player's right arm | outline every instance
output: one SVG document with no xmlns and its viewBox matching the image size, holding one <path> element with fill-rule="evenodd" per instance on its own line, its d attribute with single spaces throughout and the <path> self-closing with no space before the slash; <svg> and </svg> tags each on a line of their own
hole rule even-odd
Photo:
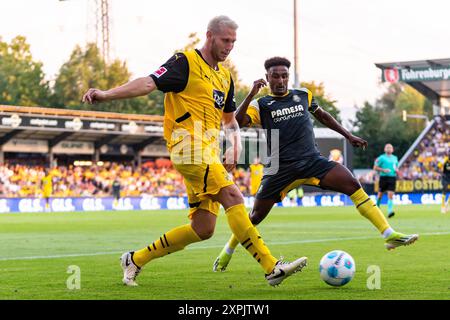
<svg viewBox="0 0 450 320">
<path fill-rule="evenodd" d="M 258 93 L 261 88 L 267 85 L 266 81 L 264 79 L 260 79 L 255 81 L 254 80 L 253 86 L 251 90 L 239 107 L 235 114 L 236 119 L 240 127 L 244 127 L 250 125 L 252 122 L 251 118 L 247 113 L 248 108 L 250 104 L 253 99 Z"/>
<path fill-rule="evenodd" d="M 94 88 L 90 88 L 84 95 L 81 102 L 91 104 L 108 101 L 122 99 L 132 98 L 146 95 L 150 93 L 156 89 L 156 85 L 152 77 L 147 76 L 135 79 L 121 86 L 105 91 Z"/>
<path fill-rule="evenodd" d="M 83 97 L 81 102 L 86 102 L 90 104 L 120 99 L 132 98 L 147 95 L 156 89 L 157 89 L 165 93 L 168 92 L 181 92 L 186 87 L 189 73 L 189 68 L 186 56 L 182 53 L 176 53 L 157 70 L 149 76 L 138 78 L 121 86 L 105 91 L 93 88 L 89 89 Z"/>
</svg>

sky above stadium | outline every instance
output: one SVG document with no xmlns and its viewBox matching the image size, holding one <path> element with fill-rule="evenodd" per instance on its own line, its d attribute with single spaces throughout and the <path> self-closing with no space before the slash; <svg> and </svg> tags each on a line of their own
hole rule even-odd
<svg viewBox="0 0 450 320">
<path fill-rule="evenodd" d="M 380 83 L 380 72 L 373 63 L 382 62 L 450 58 L 450 21 L 448 17 L 450 2 L 445 0 L 396 0 L 361 1 L 357 0 L 298 0 L 300 75 L 300 80 L 322 82 L 332 99 L 336 100 L 343 119 L 347 120 L 354 117 L 355 105 L 361 106 L 365 100 L 372 102 L 382 93 L 385 86 Z M 263 62 L 266 58 L 276 55 L 284 56 L 293 61 L 293 0 L 194 0 L 190 1 L 180 0 L 110 0 L 111 36 L 111 56 L 126 61 L 134 78 L 149 74 L 170 57 L 174 50 L 181 48 L 187 43 L 189 33 L 197 32 L 203 43 L 207 23 L 214 15 L 227 14 L 239 24 L 238 39 L 230 56 L 238 68 L 240 79 L 249 86 L 254 80 L 264 76 Z M 76 44 L 82 44 L 95 39 L 94 22 L 94 0 L 38 0 L 17 0 L 13 1 L 0 1 L 0 35 L 5 42 L 17 35 L 26 35 L 35 59 L 42 61 L 48 79 L 54 79 L 60 66 L 66 61 Z M 292 69 L 291 76 L 292 83 L 294 78 Z"/>
</svg>

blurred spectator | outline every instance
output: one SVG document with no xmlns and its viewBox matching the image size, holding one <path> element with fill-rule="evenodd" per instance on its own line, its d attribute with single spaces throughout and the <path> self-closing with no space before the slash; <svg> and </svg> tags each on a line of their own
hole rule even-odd
<svg viewBox="0 0 450 320">
<path fill-rule="evenodd" d="M 80 166 L 71 165 L 67 166 L 58 166 L 51 169 L 51 174 L 53 178 L 53 197 L 68 197 L 111 196 L 113 182 L 117 181 L 121 186 L 120 197 L 149 195 L 156 196 L 186 196 L 186 191 L 182 176 L 175 170 L 169 159 L 157 159 L 159 160 L 146 162 L 139 168 L 135 169 L 130 165 L 106 162 L 102 165 Z M 5 164 L 0 166 L 0 197 L 38 197 L 43 195 L 40 186 L 40 182 L 45 173 L 43 166 L 31 166 L 16 164 Z M 244 195 L 249 195 L 249 182 L 250 176 L 249 171 L 242 168 L 236 168 L 232 174 L 236 183 Z"/>
<path fill-rule="evenodd" d="M 371 169 L 355 169 L 354 172 L 355 177 L 358 179 L 361 184 L 374 184 L 377 179 L 377 176 L 376 171 L 375 171 Z"/>
<path fill-rule="evenodd" d="M 427 180 L 439 180 L 441 176 L 441 171 L 439 168 L 439 163 L 442 163 L 450 147 L 449 130 L 448 125 L 443 121 L 438 118 L 435 125 L 431 128 L 414 150 L 408 157 L 399 169 L 399 174 L 398 179 L 405 180 L 414 180 L 418 179 Z"/>
<path fill-rule="evenodd" d="M 102 196 L 111 196 L 112 184 L 116 179 L 122 187 L 120 196 L 137 196 L 145 194 L 157 196 L 182 196 L 186 194 L 182 178 L 165 160 L 162 167 L 148 165 L 136 170 L 130 165 L 105 162 L 103 166 L 94 165 L 90 166 L 59 166 L 52 168 L 51 172 L 53 177 L 53 197 Z M 42 192 L 39 181 L 44 175 L 44 168 L 39 166 L 12 165 L 6 164 L 0 167 L 0 196 L 7 197 L 29 197 L 40 196 Z"/>
<path fill-rule="evenodd" d="M 331 151 L 330 149 L 329 160 L 337 162 L 341 164 L 343 164 L 344 161 L 341 150 L 337 149 L 332 149 Z"/>
</svg>

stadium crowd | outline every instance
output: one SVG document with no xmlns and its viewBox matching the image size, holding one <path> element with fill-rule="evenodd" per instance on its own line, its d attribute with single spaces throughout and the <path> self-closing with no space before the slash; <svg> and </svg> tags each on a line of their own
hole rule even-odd
<svg viewBox="0 0 450 320">
<path fill-rule="evenodd" d="M 419 179 L 424 180 L 439 180 L 441 177 L 442 165 L 449 149 L 450 149 L 450 134 L 448 126 L 443 121 L 437 121 L 435 125 L 431 128 L 421 141 L 399 169 L 399 179 L 408 180 L 415 180 Z"/>
<path fill-rule="evenodd" d="M 106 162 L 101 165 L 93 165 L 83 166 L 79 165 L 57 166 L 51 168 L 50 172 L 52 176 L 53 186 L 52 197 L 69 197 L 110 196 L 112 183 L 117 179 L 121 186 L 121 196 L 140 196 L 144 195 L 163 196 L 186 196 L 186 191 L 182 176 L 174 169 L 169 159 L 158 159 L 154 161 L 147 161 L 139 169 L 129 165 L 112 162 Z M 428 132 L 399 169 L 398 179 L 403 180 L 437 180 L 441 178 L 442 165 L 450 147 L 450 131 L 443 121 L 438 121 Z M 44 166 L 7 163 L 0 165 L 0 197 L 34 197 L 42 195 L 41 180 L 46 174 Z M 250 195 L 250 171 L 241 167 L 234 170 L 233 175 L 235 181 L 244 195 Z M 373 170 L 364 170 L 358 178 L 362 183 L 371 184 L 375 182 L 377 176 Z"/>
<path fill-rule="evenodd" d="M 131 165 L 127 165 L 110 162 L 106 162 L 102 165 L 80 166 L 71 165 L 67 166 L 55 166 L 49 171 L 52 176 L 53 186 L 52 197 L 70 197 L 111 196 L 111 185 L 117 179 L 121 186 L 121 196 L 140 196 L 144 195 L 163 196 L 186 196 L 186 191 L 182 177 L 173 167 L 169 159 L 157 159 L 159 160 L 146 162 L 139 168 L 134 169 Z M 5 164 L 0 166 L 0 197 L 35 197 L 41 195 L 41 179 L 46 175 L 44 166 L 33 166 L 18 164 Z M 244 194 L 248 194 L 250 173 L 241 167 L 232 172 L 236 182 Z"/>
</svg>

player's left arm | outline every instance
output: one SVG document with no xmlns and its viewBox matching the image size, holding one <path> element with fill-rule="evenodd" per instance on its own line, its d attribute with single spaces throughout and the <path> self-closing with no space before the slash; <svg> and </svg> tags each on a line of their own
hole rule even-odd
<svg viewBox="0 0 450 320">
<path fill-rule="evenodd" d="M 355 147 L 362 147 L 364 150 L 368 145 L 367 141 L 363 139 L 352 134 L 347 130 L 333 117 L 330 114 L 315 103 L 314 98 L 312 102 L 313 109 L 312 113 L 317 120 L 324 125 L 329 128 L 339 133 L 343 136 Z"/>
<path fill-rule="evenodd" d="M 242 145 L 240 131 L 238 122 L 235 118 L 234 113 L 223 113 L 222 121 L 225 134 L 225 138 L 231 142 L 231 146 L 225 151 L 224 158 L 224 166 L 228 172 L 232 171 L 236 166 L 242 150 Z"/>
<path fill-rule="evenodd" d="M 225 132 L 225 138 L 229 140 L 232 145 L 225 151 L 224 158 L 224 165 L 225 169 L 229 172 L 235 168 L 241 152 L 242 150 L 242 145 L 240 131 L 238 122 L 236 119 L 235 114 L 236 108 L 234 96 L 234 87 L 230 85 L 230 87 L 225 104 L 224 111 L 222 116 L 222 120 L 223 128 Z"/>
</svg>

